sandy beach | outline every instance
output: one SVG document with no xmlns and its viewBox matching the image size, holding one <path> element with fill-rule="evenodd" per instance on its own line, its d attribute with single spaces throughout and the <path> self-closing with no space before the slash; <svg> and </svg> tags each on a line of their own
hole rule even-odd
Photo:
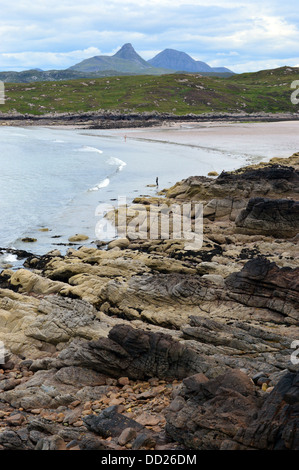
<svg viewBox="0 0 299 470">
<path fill-rule="evenodd" d="M 193 122 L 185 123 L 172 123 L 150 128 L 111 129 L 105 132 L 105 135 L 110 135 L 117 136 L 127 139 L 154 141 L 211 149 L 217 149 L 221 148 L 225 150 L 231 149 L 233 141 L 236 150 L 247 151 L 250 153 L 255 150 L 260 154 L 264 153 L 265 157 L 287 157 L 299 149 L 299 121 L 281 121 L 279 122 L 265 122 L 247 123 L 225 122 L 217 122 L 197 123 Z M 255 149 L 251 148 L 254 140 Z M 277 149 L 273 155 L 273 148 Z"/>
</svg>

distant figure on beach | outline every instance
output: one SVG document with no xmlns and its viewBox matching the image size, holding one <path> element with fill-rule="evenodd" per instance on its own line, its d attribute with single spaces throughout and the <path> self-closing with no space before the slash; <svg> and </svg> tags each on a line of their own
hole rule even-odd
<svg viewBox="0 0 299 470">
<path fill-rule="evenodd" d="M 125 134 L 124 137 L 125 142 L 126 142 L 127 136 Z"/>
<path fill-rule="evenodd" d="M 156 186 L 158 186 L 159 185 L 158 178 L 157 176 L 156 178 Z"/>
</svg>

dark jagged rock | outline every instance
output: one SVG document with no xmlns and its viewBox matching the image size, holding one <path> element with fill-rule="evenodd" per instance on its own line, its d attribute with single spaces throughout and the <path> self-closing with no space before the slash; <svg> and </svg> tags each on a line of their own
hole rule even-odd
<svg viewBox="0 0 299 470">
<path fill-rule="evenodd" d="M 293 269 L 289 267 L 279 268 L 275 263 L 270 261 L 263 257 L 259 257 L 248 261 L 241 271 L 230 275 L 226 280 L 225 283 L 228 290 L 227 295 L 243 304 L 260 308 L 262 307 L 279 312 L 285 316 L 287 322 L 298 324 L 299 320 L 299 312 L 298 308 L 299 302 L 299 268 Z"/>
<path fill-rule="evenodd" d="M 0 254 L 7 253 L 8 253 L 16 255 L 19 260 L 26 258 L 32 257 L 36 256 L 31 253 L 24 250 L 8 248 L 0 248 Z"/>
<path fill-rule="evenodd" d="M 299 372 L 295 373 L 290 372 L 283 377 L 271 393 L 263 405 L 256 419 L 252 421 L 248 427 L 240 430 L 236 436 L 236 440 L 247 446 L 259 449 L 276 450 L 299 450 Z"/>
<path fill-rule="evenodd" d="M 54 255 L 48 254 L 42 256 L 32 255 L 27 258 L 23 266 L 30 269 L 34 269 L 43 270 L 48 263 L 54 258 Z M 56 254 L 55 253 L 55 257 L 63 257 Z"/>
<path fill-rule="evenodd" d="M 108 338 L 103 338 L 85 343 L 78 343 L 74 342 L 59 355 L 58 361 L 60 365 L 79 365 L 83 367 L 87 367 L 116 378 L 126 376 L 134 380 L 152 377 L 165 378 L 183 378 L 198 372 L 204 372 L 208 367 L 198 353 L 182 344 L 168 335 L 161 333 L 154 333 L 136 329 L 124 324 L 113 327 Z"/>
<path fill-rule="evenodd" d="M 95 450 L 109 450 L 109 447 L 105 441 L 99 438 L 93 437 L 94 436 L 89 436 L 84 438 L 79 442 L 79 446 L 80 450 L 88 451 Z"/>
<path fill-rule="evenodd" d="M 84 418 L 84 422 L 88 429 L 88 430 L 100 435 L 102 437 L 107 438 L 111 436 L 114 437 L 118 437 L 125 429 L 130 428 L 140 431 L 144 429 L 142 425 L 135 421 L 117 412 L 118 408 L 117 406 L 111 406 L 103 411 L 98 415 L 89 415 Z"/>
<path fill-rule="evenodd" d="M 253 415 L 257 413 L 258 406 L 253 383 L 242 371 L 235 370 L 208 381 L 201 381 L 195 389 L 184 386 L 178 395 L 170 405 L 166 416 L 167 422 L 166 431 L 172 439 L 193 449 L 208 450 L 219 450 L 223 441 L 233 439 L 240 427 L 244 428 L 248 425 Z"/>
<path fill-rule="evenodd" d="M 221 217 L 224 211 L 228 213 L 231 205 L 231 210 L 238 208 L 244 199 L 248 199 L 254 197 L 272 197 L 276 199 L 277 195 L 297 199 L 298 195 L 299 179 L 299 170 L 290 166 L 286 166 L 270 163 L 258 168 L 246 167 L 234 172 L 222 172 L 216 179 L 197 176 L 190 177 L 176 184 L 166 192 L 166 197 L 178 199 L 178 201 L 193 200 L 209 201 L 210 206 L 215 198 L 217 203 L 223 206 L 221 209 Z M 211 207 L 209 212 L 212 212 Z"/>
<path fill-rule="evenodd" d="M 246 208 L 240 212 L 235 222 L 239 232 L 249 234 L 260 234 L 269 235 L 275 237 L 279 237 L 290 238 L 295 236 L 299 231 L 299 202 L 288 199 L 275 199 L 254 198 L 250 199 Z"/>
<path fill-rule="evenodd" d="M 0 435 L 0 445 L 6 450 L 33 450 L 34 446 L 31 443 L 29 439 L 29 434 L 27 430 L 22 429 L 16 431 L 8 430 L 4 430 Z"/>
<path fill-rule="evenodd" d="M 145 434 L 140 434 L 135 440 L 132 445 L 132 450 L 138 450 L 141 448 L 154 448 L 156 445 L 156 441 L 151 437 L 148 434 L 144 433 Z"/>
<path fill-rule="evenodd" d="M 196 387 L 189 387 L 186 382 L 168 409 L 167 418 L 167 432 L 175 440 L 195 449 L 231 449 L 290 450 L 299 450 L 299 419 L 298 415 L 299 393 L 299 372 L 285 374 L 271 393 L 262 400 L 256 393 L 253 383 L 247 376 L 240 371 L 235 370 L 209 381 L 199 380 Z"/>
<path fill-rule="evenodd" d="M 217 180 L 218 183 L 222 184 L 240 179 L 247 180 L 257 181 L 264 180 L 276 181 L 281 180 L 285 180 L 291 182 L 299 182 L 299 173 L 293 167 L 276 164 L 272 164 L 271 166 L 266 166 L 259 168 L 251 169 L 250 167 L 245 169 L 241 169 L 233 172 L 222 172 L 219 176 Z"/>
</svg>

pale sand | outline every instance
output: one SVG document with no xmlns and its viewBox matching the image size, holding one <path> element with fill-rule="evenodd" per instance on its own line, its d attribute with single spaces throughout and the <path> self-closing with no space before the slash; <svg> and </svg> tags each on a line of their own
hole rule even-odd
<svg viewBox="0 0 299 470">
<path fill-rule="evenodd" d="M 166 125 L 150 128 L 109 129 L 105 131 L 105 135 L 110 135 L 117 136 L 123 139 L 127 139 L 154 141 L 205 148 L 231 151 L 233 148 L 235 152 L 254 154 L 267 158 L 276 157 L 287 157 L 299 151 L 299 121 L 282 121 L 280 122 L 258 123 L 215 122 L 199 123 L 173 123 Z M 98 133 L 103 133 L 99 129 Z"/>
</svg>

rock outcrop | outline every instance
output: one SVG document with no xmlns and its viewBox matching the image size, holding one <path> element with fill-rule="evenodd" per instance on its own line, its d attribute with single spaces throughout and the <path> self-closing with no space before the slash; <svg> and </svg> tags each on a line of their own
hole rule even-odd
<svg viewBox="0 0 299 470">
<path fill-rule="evenodd" d="M 246 446 L 250 448 L 273 450 L 298 450 L 299 446 L 299 420 L 298 416 L 299 394 L 299 372 L 295 373 L 287 373 L 280 381 L 265 401 L 259 412 L 246 428 L 241 428 L 236 435 L 236 439 Z"/>
<path fill-rule="evenodd" d="M 246 208 L 240 212 L 235 222 L 239 232 L 250 234 L 263 234 L 278 238 L 293 238 L 299 231 L 299 202 L 288 199 L 276 199 L 254 198 L 249 200 Z"/>
<path fill-rule="evenodd" d="M 263 450 L 277 450 L 298 449 L 299 443 L 299 430 L 298 407 L 299 400 L 298 373 L 289 373 L 285 374 L 271 393 L 266 396 L 262 397 L 257 394 L 252 380 L 245 373 L 235 370 L 208 381 L 204 377 L 195 375 L 183 381 L 182 387 L 168 408 L 166 432 L 175 440 L 180 442 L 193 449 L 208 450 L 217 450 L 221 449 L 230 450 L 258 449 Z"/>
<path fill-rule="evenodd" d="M 248 199 L 254 197 L 272 197 L 276 199 L 277 195 L 298 198 L 298 192 L 299 174 L 298 169 L 285 165 L 271 164 L 261 164 L 254 167 L 246 167 L 234 172 L 222 172 L 216 179 L 204 177 L 190 177 L 177 184 L 165 192 L 167 197 L 174 199 L 183 201 L 190 200 L 197 200 L 208 201 L 215 198 L 219 199 L 228 198 Z"/>
<path fill-rule="evenodd" d="M 299 319 L 299 312 L 298 308 L 299 302 L 299 267 L 294 269 L 288 267 L 280 268 L 275 264 L 264 258 L 262 257 L 248 261 L 241 271 L 231 274 L 226 280 L 226 285 L 229 289 L 228 293 L 229 297 L 233 298 L 246 305 L 261 308 L 269 308 L 284 315 L 287 323 L 298 325 Z"/>
<path fill-rule="evenodd" d="M 135 380 L 145 380 L 151 377 L 166 378 L 183 378 L 195 372 L 206 370 L 207 366 L 198 354 L 170 336 L 162 333 L 153 333 L 133 328 L 128 325 L 117 325 L 111 329 L 108 337 L 85 343 L 79 342 L 74 342 L 60 353 L 57 360 L 52 365 L 57 367 L 62 365 L 66 366 L 71 364 L 77 366 L 90 368 L 103 374 L 117 378 L 125 376 Z"/>
<path fill-rule="evenodd" d="M 222 174 L 217 178 L 193 177 L 178 184 L 153 202 L 179 203 L 192 200 L 204 202 L 204 239 L 201 248 L 186 250 L 184 240 L 123 239 L 77 249 L 70 248 L 64 257 L 56 250 L 43 256 L 21 253 L 28 258 L 23 269 L 14 270 L 7 268 L 0 273 L 0 341 L 4 343 L 5 352 L 0 369 L 0 449 L 33 450 L 211 449 L 298 449 L 298 368 L 293 354 L 298 340 L 299 306 L 298 223 L 298 154 L 284 162 L 277 161 Z M 141 198 L 139 204 L 152 202 Z"/>
</svg>

